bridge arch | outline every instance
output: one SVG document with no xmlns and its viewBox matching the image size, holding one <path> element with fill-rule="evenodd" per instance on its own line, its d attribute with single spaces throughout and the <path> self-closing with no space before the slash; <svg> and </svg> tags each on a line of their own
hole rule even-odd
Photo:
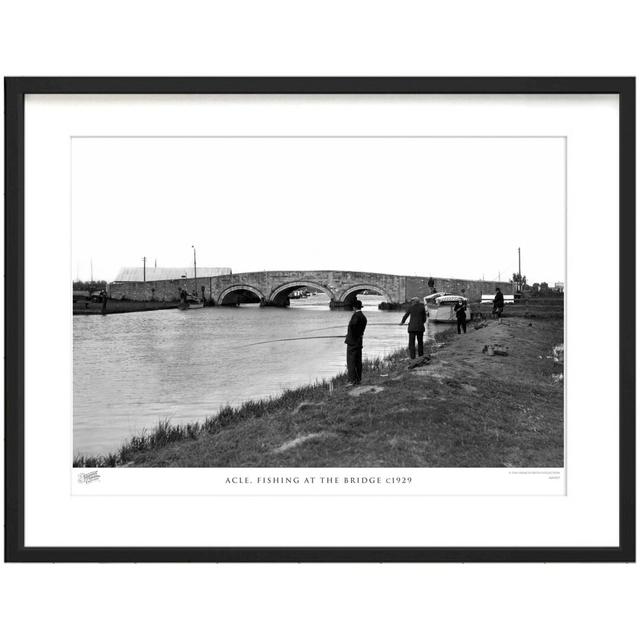
<svg viewBox="0 0 640 640">
<path fill-rule="evenodd" d="M 385 297 L 387 302 L 391 302 L 392 299 L 388 292 L 381 287 L 377 285 L 365 283 L 354 285 L 344 291 L 340 296 L 339 301 L 347 306 L 352 305 L 355 301 L 357 294 L 366 291 L 373 291 Z"/>
<path fill-rule="evenodd" d="M 218 305 L 233 304 L 239 304 L 239 298 L 243 295 L 249 294 L 250 300 L 252 302 L 260 303 L 265 302 L 266 298 L 262 291 L 251 285 L 245 284 L 235 284 L 226 288 L 217 296 L 216 303 Z M 234 296 L 230 294 L 237 294 Z"/>
<path fill-rule="evenodd" d="M 334 292 L 326 286 L 323 285 L 316 282 L 303 280 L 297 280 L 283 284 L 274 289 L 269 298 L 269 304 L 285 306 L 288 304 L 288 297 L 291 292 L 306 286 L 311 289 L 319 290 L 327 294 L 332 301 L 335 297 Z"/>
</svg>

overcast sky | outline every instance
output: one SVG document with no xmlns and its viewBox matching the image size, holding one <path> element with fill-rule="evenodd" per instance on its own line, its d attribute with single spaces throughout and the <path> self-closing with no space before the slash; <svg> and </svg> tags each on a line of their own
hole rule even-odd
<svg viewBox="0 0 640 640">
<path fill-rule="evenodd" d="M 122 266 L 141 266 L 143 255 L 159 267 L 192 266 L 192 244 L 196 246 L 199 266 L 230 266 L 234 272 L 285 269 L 338 269 L 442 277 L 508 279 L 517 270 L 518 246 L 522 251 L 522 271 L 530 283 L 564 281 L 565 187 L 564 140 L 560 138 L 74 138 L 72 145 L 72 192 L 73 278 L 89 279 L 92 259 L 94 278 L 112 280 Z"/>
</svg>

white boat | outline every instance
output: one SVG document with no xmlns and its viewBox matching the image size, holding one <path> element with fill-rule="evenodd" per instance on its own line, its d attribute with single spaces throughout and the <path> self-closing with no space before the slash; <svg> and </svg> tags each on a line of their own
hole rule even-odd
<svg viewBox="0 0 640 640">
<path fill-rule="evenodd" d="M 462 301 L 467 304 L 466 313 L 466 320 L 471 321 L 471 313 L 468 304 L 468 299 L 464 296 L 443 292 L 439 292 L 424 297 L 424 302 L 427 309 L 428 319 L 434 322 L 443 322 L 456 323 L 457 319 L 454 311 L 454 307 L 458 302 Z"/>
</svg>

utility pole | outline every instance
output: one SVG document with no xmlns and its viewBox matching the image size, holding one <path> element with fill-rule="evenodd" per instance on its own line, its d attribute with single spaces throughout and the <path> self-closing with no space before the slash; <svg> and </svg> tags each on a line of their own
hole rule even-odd
<svg viewBox="0 0 640 640">
<path fill-rule="evenodd" d="M 90 258 L 90 269 L 91 281 L 93 284 L 93 269 L 92 258 Z"/>
<path fill-rule="evenodd" d="M 143 264 L 143 282 L 146 282 L 146 257 L 144 257 L 142 258 Z"/>
<path fill-rule="evenodd" d="M 518 264 L 519 262 L 518 271 L 518 290 L 522 292 L 522 286 L 521 265 L 521 250 L 519 246 L 518 248 Z"/>
<path fill-rule="evenodd" d="M 194 294 L 197 298 L 197 279 L 196 258 L 196 249 L 194 245 L 192 245 L 193 250 L 194 270 Z"/>
</svg>

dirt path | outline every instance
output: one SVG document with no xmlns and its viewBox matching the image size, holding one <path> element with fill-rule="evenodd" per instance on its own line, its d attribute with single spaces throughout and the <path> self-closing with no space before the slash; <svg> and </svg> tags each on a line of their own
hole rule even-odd
<svg viewBox="0 0 640 640">
<path fill-rule="evenodd" d="M 454 335 L 443 348 L 436 350 L 431 369 L 434 374 L 443 375 L 449 378 L 470 379 L 489 376 L 496 381 L 510 382 L 516 379 L 536 385 L 545 381 L 545 376 L 562 370 L 553 364 L 551 350 L 554 345 L 563 343 L 563 326 L 561 322 L 548 320 L 532 321 L 525 319 L 514 318 L 500 322 L 490 320 L 486 326 L 476 330 L 469 324 L 466 334 Z M 484 345 L 503 345 L 506 349 L 508 356 L 490 355 L 483 353 Z"/>
</svg>

